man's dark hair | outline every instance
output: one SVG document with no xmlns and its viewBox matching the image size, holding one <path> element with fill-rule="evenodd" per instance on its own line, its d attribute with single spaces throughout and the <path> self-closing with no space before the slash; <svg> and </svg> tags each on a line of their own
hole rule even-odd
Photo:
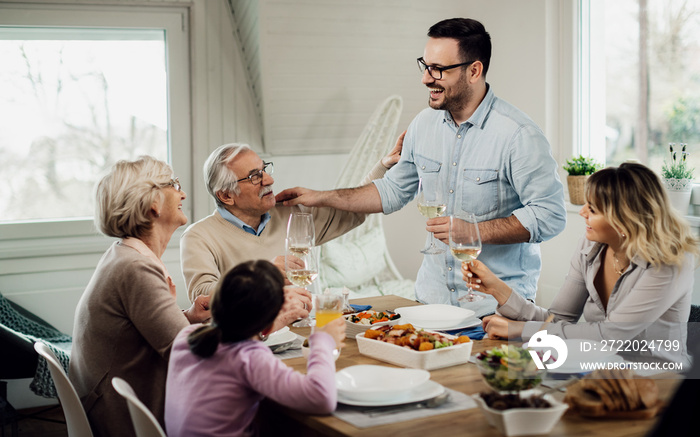
<svg viewBox="0 0 700 437">
<path fill-rule="evenodd" d="M 431 38 L 449 38 L 456 39 L 459 44 L 460 57 L 462 57 L 461 62 L 467 62 L 473 60 L 479 60 L 483 65 L 483 76 L 485 77 L 489 67 L 492 48 L 489 34 L 481 23 L 475 20 L 467 18 L 451 18 L 439 22 L 430 27 L 427 35 Z"/>
</svg>

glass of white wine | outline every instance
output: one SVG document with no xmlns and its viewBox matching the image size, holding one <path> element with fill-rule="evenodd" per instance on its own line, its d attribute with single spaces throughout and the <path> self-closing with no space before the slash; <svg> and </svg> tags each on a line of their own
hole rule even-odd
<svg viewBox="0 0 700 437">
<path fill-rule="evenodd" d="M 418 193 L 416 198 L 418 209 L 422 215 L 429 219 L 444 215 L 446 210 L 446 202 L 444 201 L 442 192 L 437 185 L 435 190 L 426 189 L 423 179 L 419 179 Z M 444 253 L 444 250 L 436 245 L 434 235 L 430 232 L 430 242 L 425 248 L 421 250 L 421 253 L 426 254 L 439 254 Z"/>
<path fill-rule="evenodd" d="M 456 215 L 450 216 L 450 229 L 449 236 L 450 250 L 453 256 L 463 263 L 476 260 L 482 249 L 482 245 L 475 215 L 471 213 L 461 213 Z M 483 299 L 483 296 L 475 294 L 470 282 L 468 282 L 468 293 L 457 300 L 471 303 Z"/>
<path fill-rule="evenodd" d="M 305 288 L 312 283 L 318 277 L 319 271 L 319 251 L 317 246 L 305 246 L 302 251 L 299 246 L 295 246 L 291 244 L 289 239 L 286 240 L 285 263 L 285 269 L 286 275 L 290 282 L 296 286 Z M 314 322 L 309 316 L 294 323 L 293 327 L 307 327 L 314 326 Z"/>
</svg>

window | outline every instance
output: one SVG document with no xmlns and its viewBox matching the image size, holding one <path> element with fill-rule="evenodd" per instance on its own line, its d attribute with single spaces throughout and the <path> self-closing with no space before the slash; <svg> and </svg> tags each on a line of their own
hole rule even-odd
<svg viewBox="0 0 700 437">
<path fill-rule="evenodd" d="M 637 159 L 659 173 L 663 162 L 669 158 L 668 143 L 688 143 L 690 166 L 700 170 L 700 3 L 686 0 L 617 0 L 613 1 L 581 0 L 580 5 L 581 30 L 580 49 L 582 57 L 579 97 L 581 104 L 581 153 L 593 156 L 609 165 L 616 165 L 628 159 Z"/>
<path fill-rule="evenodd" d="M 27 14 L 25 6 L 2 5 L 0 12 L 0 114 L 0 182 L 4 188 L 0 194 L 0 227 L 8 223 L 45 221 L 83 221 L 88 229 L 93 213 L 92 195 L 95 182 L 119 159 L 134 159 L 145 153 L 170 162 L 185 187 L 190 183 L 189 151 L 190 145 L 188 52 L 185 10 L 166 8 L 91 8 L 49 10 L 34 8 Z"/>
</svg>

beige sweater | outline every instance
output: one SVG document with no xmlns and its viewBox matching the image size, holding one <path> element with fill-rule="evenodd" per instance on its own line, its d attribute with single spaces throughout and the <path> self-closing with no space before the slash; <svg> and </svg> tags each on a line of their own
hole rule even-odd
<svg viewBox="0 0 700 437">
<path fill-rule="evenodd" d="M 172 296 L 161 265 L 131 248 L 116 241 L 104 254 L 78 304 L 75 318 L 69 376 L 81 399 L 95 436 L 133 436 L 134 432 L 125 400 L 112 388 L 112 377 L 117 376 L 123 378 L 133 387 L 139 398 L 163 424 L 166 375 L 171 346 L 178 332 L 190 324 Z"/>
<path fill-rule="evenodd" d="M 251 235 L 227 221 L 217 212 L 189 226 L 181 237 L 181 263 L 189 298 L 192 302 L 197 296 L 212 294 L 221 276 L 237 264 L 247 261 L 260 259 L 271 260 L 278 256 L 284 255 L 287 221 L 292 212 L 301 210 L 299 206 L 287 207 L 279 204 L 269 211 L 271 218 L 260 236 Z M 301 208 L 313 214 L 316 233 L 316 244 L 319 245 L 338 237 L 363 223 L 367 215 L 326 208 Z M 366 177 L 363 184 L 383 176 L 386 170 L 379 162 Z"/>
</svg>

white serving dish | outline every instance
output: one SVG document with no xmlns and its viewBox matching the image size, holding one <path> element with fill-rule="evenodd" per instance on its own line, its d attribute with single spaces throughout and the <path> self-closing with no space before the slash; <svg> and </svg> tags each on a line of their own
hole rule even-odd
<svg viewBox="0 0 700 437">
<path fill-rule="evenodd" d="M 346 325 L 346 338 L 355 338 L 356 334 L 363 333 L 368 329 L 388 325 L 393 325 L 398 323 L 401 319 L 400 317 L 394 320 L 383 322 L 376 323 L 372 325 L 367 325 L 350 322 L 349 318 L 353 315 L 352 314 L 344 316 Z"/>
<path fill-rule="evenodd" d="M 401 315 L 404 323 L 410 323 L 417 327 L 431 329 L 446 329 L 449 327 L 458 326 L 474 316 L 474 311 L 456 306 L 443 304 L 430 304 L 426 305 L 421 305 L 397 308 L 395 312 Z"/>
<path fill-rule="evenodd" d="M 336 372 L 336 386 L 339 396 L 348 399 L 358 401 L 381 401 L 399 398 L 406 395 L 412 390 L 430 379 L 430 373 L 424 370 L 414 369 L 400 369 L 376 365 L 355 365 L 343 369 Z"/>
<path fill-rule="evenodd" d="M 472 341 L 448 347 L 426 351 L 417 351 L 407 347 L 403 347 L 377 340 L 365 338 L 364 332 L 356 335 L 359 352 L 370 357 L 404 367 L 429 370 L 437 369 L 465 363 L 469 361 L 473 343 Z M 458 338 L 455 336 L 439 333 L 448 338 Z"/>
<path fill-rule="evenodd" d="M 474 394 L 473 397 L 488 421 L 490 425 L 498 429 L 503 435 L 510 436 L 542 435 L 550 433 L 556 424 L 567 409 L 568 405 L 558 401 L 548 395 L 543 396 L 553 406 L 550 408 L 516 408 L 505 410 L 496 410 L 489 407 L 479 394 Z M 533 394 L 540 393 L 536 390 L 532 390 Z"/>
</svg>

